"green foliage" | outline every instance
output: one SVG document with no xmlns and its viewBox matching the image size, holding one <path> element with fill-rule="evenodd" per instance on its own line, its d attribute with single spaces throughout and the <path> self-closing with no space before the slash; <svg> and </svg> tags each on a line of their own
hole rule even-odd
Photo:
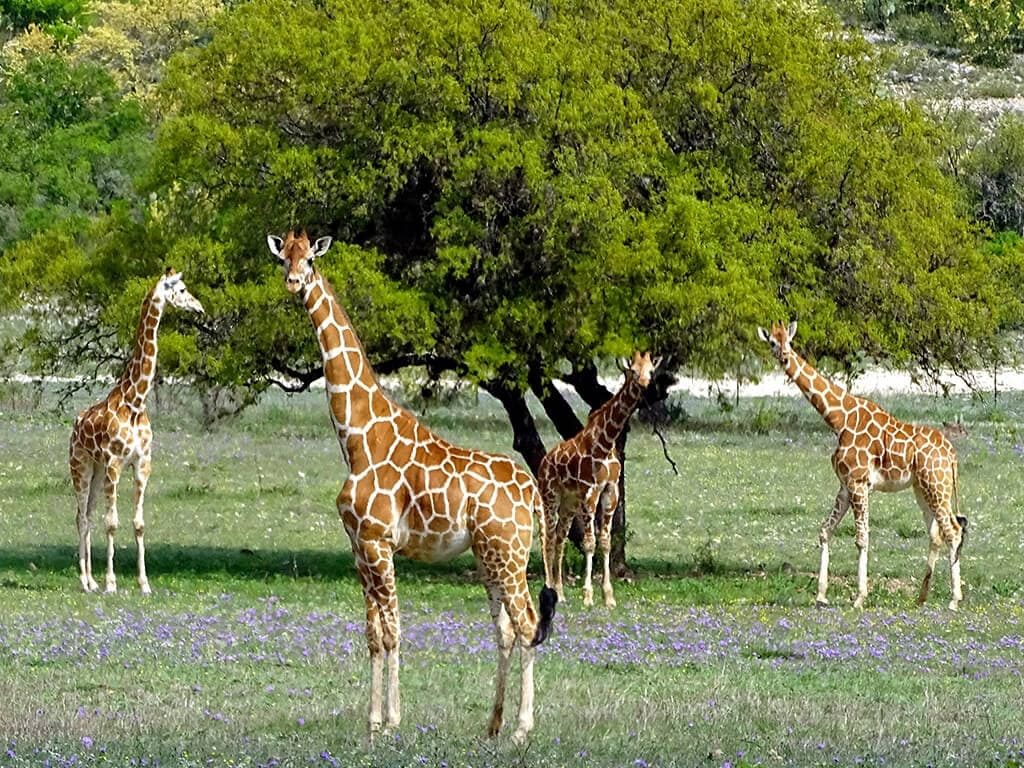
<svg viewBox="0 0 1024 768">
<path fill-rule="evenodd" d="M 55 56 L 46 56 L 32 60 L 24 69 L 0 81 L 0 251 L 65 219 L 81 219 L 107 212 L 115 201 L 133 195 L 132 177 L 140 170 L 147 156 L 146 126 L 138 106 L 120 99 L 109 76 L 96 65 L 72 65 Z M 35 285 L 34 281 L 4 285 L 3 291 L 22 290 Z M 15 266 L 6 260 L 0 263 L 0 273 L 6 277 Z"/>
<path fill-rule="evenodd" d="M 523 382 L 528 365 L 552 372 L 561 358 L 578 365 L 596 356 L 648 345 L 712 374 L 742 367 L 756 323 L 795 314 L 805 320 L 807 350 L 853 365 L 863 354 L 932 367 L 975 363 L 979 343 L 996 332 L 990 310 L 991 264 L 981 257 L 955 189 L 934 164 L 941 138 L 919 113 L 876 97 L 870 51 L 861 41 L 842 35 L 828 17 L 795 4 L 718 2 L 707 4 L 557 2 L 535 9 L 521 3 L 406 3 L 299 3 L 286 7 L 266 0 L 242 5 L 222 17 L 210 44 L 174 61 L 163 94 L 176 116 L 161 127 L 151 188 L 165 203 L 169 234 L 202 232 L 243 256 L 223 277 L 238 281 L 263 259 L 262 234 L 300 224 L 371 252 L 383 278 L 408 290 L 407 300 L 381 295 L 392 329 L 377 327 L 376 311 L 352 313 L 376 356 L 425 351 L 459 362 L 478 381 L 496 377 Z M 316 366 L 310 346 L 279 346 L 295 369 Z"/>
<path fill-rule="evenodd" d="M 216 15 L 208 45 L 187 49 L 170 63 L 162 90 L 156 154 L 143 184 L 149 200 L 78 236 L 68 227 L 53 236 L 75 243 L 48 253 L 57 264 L 102 263 L 108 248 L 148 248 L 131 269 L 114 268 L 90 300 L 124 307 L 120 316 L 86 303 L 96 333 L 133 331 L 122 282 L 164 262 L 187 267 L 189 284 L 209 307 L 195 352 L 178 358 L 204 384 L 257 391 L 282 374 L 307 380 L 320 368 L 314 340 L 266 251 L 264 235 L 298 225 L 343 242 L 321 260 L 375 359 L 433 359 L 478 381 L 495 379 L 525 387 L 528 369 L 548 377 L 601 356 L 647 346 L 707 374 L 753 374 L 753 328 L 778 317 L 799 317 L 803 351 L 853 370 L 867 357 L 934 368 L 975 366 L 1004 328 L 1020 320 L 1019 277 L 996 251 L 982 256 L 958 191 L 936 166 L 944 136 L 918 112 L 877 96 L 877 67 L 865 42 L 842 33 L 833 17 L 798 3 L 726 0 L 703 4 L 561 0 L 539 8 L 520 2 L 253 1 Z M 4 291 L 22 297 L 33 283 L 23 269 Z M 43 330 L 36 337 L 44 359 L 60 346 Z M 57 268 L 52 292 L 71 299 Z"/>
<path fill-rule="evenodd" d="M 1007 63 L 1011 54 L 1024 43 L 1024 3 L 1020 0 L 949 0 L 946 7 L 946 13 L 952 22 L 964 50 L 977 62 L 995 65 L 1003 65 Z"/>
<path fill-rule="evenodd" d="M 993 133 L 985 138 L 965 157 L 961 170 L 963 183 L 972 194 L 976 217 L 985 222 L 995 231 L 1011 231 L 1019 234 L 1024 233 L 1024 119 L 1014 115 L 1007 115 L 1000 122 Z"/>
<path fill-rule="evenodd" d="M 84 21 L 88 10 L 88 0 L 1 0 L 0 5 L 0 27 L 5 27 L 22 30 L 34 25 L 41 27 L 58 37 L 65 38 L 73 35 L 80 27 Z"/>
</svg>

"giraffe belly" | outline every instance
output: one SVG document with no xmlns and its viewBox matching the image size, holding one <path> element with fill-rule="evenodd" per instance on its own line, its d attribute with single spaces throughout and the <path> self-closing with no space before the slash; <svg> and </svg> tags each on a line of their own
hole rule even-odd
<svg viewBox="0 0 1024 768">
<path fill-rule="evenodd" d="M 910 486 L 913 478 L 912 473 L 905 473 L 894 471 L 887 472 L 878 470 L 874 470 L 871 474 L 870 479 L 872 488 L 884 492 L 895 492 L 903 490 Z"/>
<path fill-rule="evenodd" d="M 464 528 L 442 533 L 426 531 L 410 531 L 404 520 L 398 529 L 396 553 L 414 559 L 429 562 L 438 562 L 452 559 L 467 550 L 471 544 L 470 533 Z"/>
</svg>

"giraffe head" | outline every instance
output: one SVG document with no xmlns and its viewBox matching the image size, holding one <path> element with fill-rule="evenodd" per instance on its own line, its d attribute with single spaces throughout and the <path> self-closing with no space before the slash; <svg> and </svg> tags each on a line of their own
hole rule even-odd
<svg viewBox="0 0 1024 768">
<path fill-rule="evenodd" d="M 273 235 L 267 235 L 267 243 L 272 253 L 281 261 L 284 272 L 286 287 L 288 291 L 294 294 L 302 292 L 314 279 L 313 259 L 322 255 L 330 248 L 332 240 L 330 236 L 321 237 L 311 244 L 305 231 L 295 232 L 290 230 L 284 239 Z"/>
<path fill-rule="evenodd" d="M 172 268 L 168 268 L 158 282 L 154 290 L 154 295 L 159 298 L 180 309 L 197 313 L 204 314 L 204 309 L 200 302 L 189 292 L 184 283 L 182 275 Z"/>
<path fill-rule="evenodd" d="M 642 388 L 646 388 L 650 383 L 654 372 L 663 360 L 660 356 L 652 359 L 649 352 L 641 353 L 635 350 L 632 362 L 627 368 L 624 364 L 623 369 L 628 379 L 633 378 L 639 383 Z"/>
<path fill-rule="evenodd" d="M 781 322 L 773 324 L 770 331 L 759 326 L 757 330 L 759 338 L 770 345 L 773 354 L 779 362 L 785 365 L 787 359 L 792 350 L 791 342 L 797 330 L 797 322 L 792 320 L 786 328 Z"/>
</svg>

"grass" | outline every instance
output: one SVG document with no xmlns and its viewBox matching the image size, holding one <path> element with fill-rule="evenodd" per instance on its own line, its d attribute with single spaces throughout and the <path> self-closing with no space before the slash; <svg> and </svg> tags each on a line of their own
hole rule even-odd
<svg viewBox="0 0 1024 768">
<path fill-rule="evenodd" d="M 686 397 L 671 404 L 684 426 L 667 429 L 668 450 L 680 468 L 676 477 L 648 428 L 635 423 L 628 447 L 629 555 L 636 579 L 616 585 L 618 609 L 582 608 L 578 585 L 572 585 L 537 664 L 537 726 L 527 747 L 482 739 L 493 693 L 494 647 L 484 596 L 468 555 L 444 565 L 397 564 L 403 623 L 403 726 L 371 749 L 364 742 L 368 681 L 361 594 L 334 504 L 344 471 L 320 394 L 272 397 L 232 421 L 205 432 L 186 393 L 163 389 L 152 406 L 156 465 L 147 498 L 147 563 L 154 596 L 143 599 L 134 581 L 134 541 L 124 525 L 117 538 L 118 595 L 84 595 L 78 589 L 72 497 L 65 464 L 71 418 L 48 410 L 52 397 L 7 385 L 0 401 L 0 721 L 0 765 L 372 765 L 376 766 L 974 765 L 1020 765 L 1024 602 L 1021 421 L 1024 397 L 1004 393 L 998 404 L 972 398 L 883 397 L 880 402 L 902 418 L 933 423 L 961 419 L 968 433 L 957 437 L 963 509 L 972 521 L 963 567 L 966 596 L 960 615 L 947 613 L 948 572 L 940 568 L 928 607 L 913 604 L 928 544 L 911 494 L 873 496 L 869 609 L 853 611 L 856 559 L 851 520 L 840 525 L 832 552 L 831 610 L 813 609 L 818 530 L 837 490 L 828 459 L 833 441 L 810 406 L 799 398 L 745 399 L 728 413 L 706 400 Z M 442 434 L 466 444 L 508 452 L 512 437 L 497 405 L 464 399 L 422 414 Z M 535 553 L 530 578 L 536 596 L 542 569 Z M 126 482 L 120 498 L 122 522 L 131 514 Z M 96 543 L 93 562 L 103 564 L 105 548 Z M 514 684 L 505 712 L 514 717 Z"/>
</svg>

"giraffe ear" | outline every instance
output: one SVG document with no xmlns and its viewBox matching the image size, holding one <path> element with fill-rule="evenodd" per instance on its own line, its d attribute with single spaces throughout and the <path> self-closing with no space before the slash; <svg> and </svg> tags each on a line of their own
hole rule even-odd
<svg viewBox="0 0 1024 768">
<path fill-rule="evenodd" d="M 332 241 L 332 236 L 325 236 L 316 240 L 313 246 L 312 250 L 314 258 L 321 256 L 330 248 Z"/>
<path fill-rule="evenodd" d="M 658 356 L 652 359 L 652 370 L 657 370 L 660 366 L 663 361 L 663 356 Z"/>
<path fill-rule="evenodd" d="M 757 330 L 757 334 L 759 339 L 765 342 L 770 342 L 770 336 L 768 332 L 764 327 L 758 326 Z"/>
<path fill-rule="evenodd" d="M 267 235 L 267 243 L 270 250 L 278 259 L 283 259 L 282 253 L 283 241 L 280 237 L 273 235 Z"/>
<path fill-rule="evenodd" d="M 797 329 L 797 321 L 793 320 L 789 325 L 787 330 L 787 334 L 790 340 L 794 339 Z"/>
</svg>

